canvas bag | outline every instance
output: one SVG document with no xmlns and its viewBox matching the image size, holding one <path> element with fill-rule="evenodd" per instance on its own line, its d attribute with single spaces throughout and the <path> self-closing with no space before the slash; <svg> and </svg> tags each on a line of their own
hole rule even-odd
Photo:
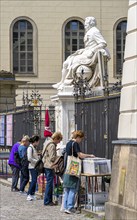
<svg viewBox="0 0 137 220">
<path fill-rule="evenodd" d="M 54 169 L 55 174 L 60 176 L 63 175 L 65 167 L 64 169 L 64 156 L 58 156 L 52 165 L 51 168 Z"/>
<path fill-rule="evenodd" d="M 80 177 L 81 171 L 81 159 L 77 158 L 79 157 L 74 157 L 73 153 L 73 149 L 74 141 L 72 144 L 72 156 L 68 156 L 67 159 L 67 164 L 65 174 L 68 174 L 73 176 Z"/>
</svg>

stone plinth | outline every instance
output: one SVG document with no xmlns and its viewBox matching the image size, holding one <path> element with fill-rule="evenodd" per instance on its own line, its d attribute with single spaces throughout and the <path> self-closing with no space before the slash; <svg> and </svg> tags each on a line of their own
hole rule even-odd
<svg viewBox="0 0 137 220">
<path fill-rule="evenodd" d="M 66 145 L 67 141 L 70 139 L 72 131 L 74 131 L 75 127 L 74 118 L 74 103 L 73 90 L 73 86 L 66 86 L 62 89 L 64 90 L 58 90 L 57 95 L 51 97 L 52 102 L 54 102 L 55 106 L 55 113 L 56 127 L 56 131 L 60 131 L 63 135 L 63 145 Z"/>
<path fill-rule="evenodd" d="M 115 141 L 115 149 L 113 157 L 112 172 L 111 183 L 109 195 L 109 202 L 106 203 L 106 220 L 136 220 L 137 218 L 137 165 L 137 141 L 123 141 L 122 145 L 121 141 L 117 141 L 116 143 Z"/>
</svg>

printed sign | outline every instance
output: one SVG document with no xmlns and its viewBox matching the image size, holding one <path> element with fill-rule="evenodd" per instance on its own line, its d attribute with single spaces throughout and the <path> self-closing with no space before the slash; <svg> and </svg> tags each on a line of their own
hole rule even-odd
<svg viewBox="0 0 137 220">
<path fill-rule="evenodd" d="M 13 135 L 12 137 L 13 131 L 13 115 L 7 115 L 6 118 L 6 144 L 7 146 L 11 146 L 14 144 L 12 143 Z"/>
<path fill-rule="evenodd" d="M 0 146 L 4 146 L 5 142 L 4 144 L 5 129 L 5 115 L 0 115 Z"/>
</svg>

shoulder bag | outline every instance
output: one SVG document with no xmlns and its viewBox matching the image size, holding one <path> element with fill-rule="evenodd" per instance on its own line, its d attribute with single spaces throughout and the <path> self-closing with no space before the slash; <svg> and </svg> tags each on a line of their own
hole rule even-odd
<svg viewBox="0 0 137 220">
<path fill-rule="evenodd" d="M 73 153 L 73 149 L 74 141 L 72 144 L 72 156 L 69 156 L 68 154 L 67 161 L 67 165 L 66 169 L 65 174 L 68 174 L 72 176 L 80 177 L 81 171 L 81 159 L 78 158 L 80 157 L 74 157 Z"/>
<path fill-rule="evenodd" d="M 49 146 L 49 144 L 53 143 L 51 142 L 49 143 L 48 143 L 43 153 L 40 158 L 36 163 L 34 168 L 36 169 L 39 174 L 44 173 L 44 164 L 42 160 L 44 156 L 48 146 Z"/>
</svg>

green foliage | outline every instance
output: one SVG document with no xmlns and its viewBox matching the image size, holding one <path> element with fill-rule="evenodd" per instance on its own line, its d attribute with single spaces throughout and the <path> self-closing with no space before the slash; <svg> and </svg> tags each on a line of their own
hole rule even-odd
<svg viewBox="0 0 137 220">
<path fill-rule="evenodd" d="M 87 213 L 85 216 L 85 217 L 93 219 L 91 218 L 95 218 L 94 217 L 92 213 Z"/>
</svg>

